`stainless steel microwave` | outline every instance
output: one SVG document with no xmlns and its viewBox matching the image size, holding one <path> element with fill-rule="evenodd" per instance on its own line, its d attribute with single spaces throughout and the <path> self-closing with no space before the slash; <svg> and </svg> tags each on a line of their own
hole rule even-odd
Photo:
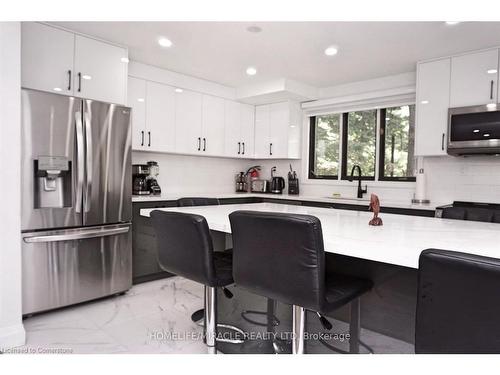
<svg viewBox="0 0 500 375">
<path fill-rule="evenodd" d="M 478 154 L 500 154 L 500 104 L 490 104 L 486 105 L 457 108 L 450 108 L 448 112 L 448 132 L 447 153 L 456 156 Z"/>
</svg>

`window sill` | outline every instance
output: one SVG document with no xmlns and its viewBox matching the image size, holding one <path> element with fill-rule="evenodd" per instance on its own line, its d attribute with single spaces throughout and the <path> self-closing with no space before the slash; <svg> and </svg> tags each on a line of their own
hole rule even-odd
<svg viewBox="0 0 500 375">
<path fill-rule="evenodd" d="M 366 185 L 375 187 L 388 188 L 403 189 L 414 190 L 415 188 L 416 182 L 412 181 L 382 181 L 366 180 L 362 180 L 362 186 Z M 300 182 L 305 185 L 336 186 L 353 186 L 358 183 L 356 181 L 350 182 L 346 180 L 336 180 L 314 179 L 306 179 Z"/>
</svg>

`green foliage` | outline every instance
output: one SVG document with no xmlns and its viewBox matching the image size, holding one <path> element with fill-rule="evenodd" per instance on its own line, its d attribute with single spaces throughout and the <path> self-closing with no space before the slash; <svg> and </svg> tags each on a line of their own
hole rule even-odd
<svg viewBox="0 0 500 375">
<path fill-rule="evenodd" d="M 385 161 L 383 173 L 385 177 L 404 177 L 413 175 L 414 125 L 415 105 L 386 108 L 386 119 L 385 134 L 380 135 L 385 138 L 385 146 L 384 157 Z M 368 110 L 364 111 L 348 112 L 347 157 L 347 174 L 355 163 L 360 165 L 364 176 L 375 176 L 376 146 L 377 110 Z M 315 174 L 319 176 L 337 176 L 340 171 L 340 131 L 342 115 L 338 114 L 316 116 L 314 167 Z"/>
</svg>

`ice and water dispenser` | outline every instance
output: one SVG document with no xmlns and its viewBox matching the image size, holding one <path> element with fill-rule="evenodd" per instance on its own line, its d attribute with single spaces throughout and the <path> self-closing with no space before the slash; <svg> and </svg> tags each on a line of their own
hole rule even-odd
<svg viewBox="0 0 500 375">
<path fill-rule="evenodd" d="M 34 162 L 34 200 L 35 208 L 60 208 L 72 206 L 72 163 L 67 157 L 59 156 L 39 156 Z"/>
</svg>

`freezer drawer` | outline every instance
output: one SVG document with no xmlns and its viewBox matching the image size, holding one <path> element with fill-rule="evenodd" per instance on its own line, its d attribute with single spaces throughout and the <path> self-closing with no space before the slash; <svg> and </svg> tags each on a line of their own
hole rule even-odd
<svg viewBox="0 0 500 375">
<path fill-rule="evenodd" d="M 132 284 L 132 238 L 131 223 L 123 224 L 80 228 L 76 229 L 23 233 L 22 268 L 23 288 L 23 315 L 53 309 L 110 295 L 128 290 Z"/>
</svg>

